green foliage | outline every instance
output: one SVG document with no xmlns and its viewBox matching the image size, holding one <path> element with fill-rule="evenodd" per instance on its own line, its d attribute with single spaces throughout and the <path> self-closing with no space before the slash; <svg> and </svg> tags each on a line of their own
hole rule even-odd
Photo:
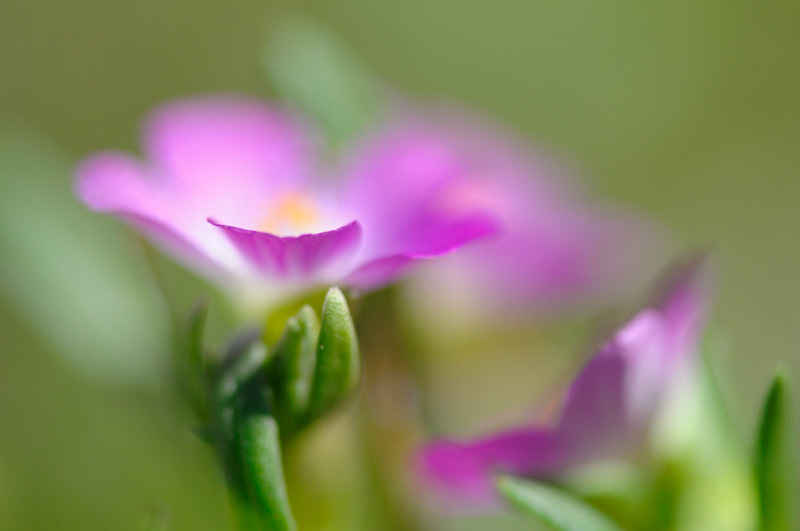
<svg viewBox="0 0 800 531">
<path fill-rule="evenodd" d="M 780 368 L 775 376 L 764 403 L 761 420 L 757 435 L 755 458 L 755 472 L 758 485 L 760 506 L 760 529 L 764 531 L 792 531 L 797 529 L 797 516 L 794 504 L 797 493 L 796 468 L 795 454 L 797 447 L 793 423 L 791 391 L 791 374 L 787 368 Z"/>
<path fill-rule="evenodd" d="M 267 414 L 255 414 L 245 411 L 237 411 L 236 430 L 232 446 L 241 474 L 241 489 L 232 491 L 232 496 L 240 498 L 234 500 L 239 527 L 243 531 L 258 531 L 262 530 L 289 531 L 296 527 L 290 508 L 284 478 L 278 425 L 274 418 Z"/>
<path fill-rule="evenodd" d="M 264 330 L 250 329 L 237 334 L 223 352 L 221 360 L 212 367 L 208 367 L 203 337 L 208 305 L 202 301 L 191 312 L 185 328 L 177 361 L 179 381 L 201 424 L 201 436 L 215 446 L 224 468 L 231 492 L 231 500 L 239 527 L 248 530 L 265 529 L 290 530 L 296 527 L 289 505 L 282 465 L 281 446 L 301 430 L 340 402 L 358 384 L 360 367 L 357 338 L 345 297 L 336 287 L 328 291 L 322 307 L 321 323 L 310 306 L 305 306 L 289 319 L 279 340 L 269 349 L 263 340 Z"/>
<path fill-rule="evenodd" d="M 70 366 L 105 383 L 151 386 L 157 382 L 164 356 L 168 351 L 168 319 L 163 303 L 124 234 L 117 223 L 90 212 L 76 200 L 70 185 L 74 157 L 42 135 L 0 117 L 0 289 L 26 319 L 34 331 Z"/>
<path fill-rule="evenodd" d="M 260 340 L 260 330 L 243 332 L 231 342 L 211 384 L 212 413 L 208 431 L 223 464 L 230 488 L 230 494 L 238 526 L 243 530 L 273 529 L 282 531 L 294 529 L 295 525 L 288 501 L 282 467 L 279 427 L 271 411 L 269 392 L 266 383 L 265 370 L 270 360 L 266 348 Z"/>
<path fill-rule="evenodd" d="M 358 134 L 374 119 L 382 104 L 383 94 L 377 80 L 341 40 L 337 36 L 311 20 L 297 18 L 286 22 L 276 28 L 266 56 L 266 68 L 281 98 L 302 110 L 322 126 L 332 144 L 337 147 L 348 141 Z"/>
<path fill-rule="evenodd" d="M 319 335 L 320 325 L 317 316 L 311 307 L 305 306 L 293 317 L 288 320 L 284 333 L 275 349 L 277 356 L 273 378 L 276 402 L 280 408 L 280 416 L 284 437 L 300 429 L 308 411 L 317 359 L 317 342 Z"/>
<path fill-rule="evenodd" d="M 309 421 L 322 415 L 357 386 L 360 376 L 360 365 L 358 344 L 354 324 L 350 315 L 345 297 L 338 288 L 333 288 L 328 292 L 322 311 L 321 327 L 317 344 L 316 365 L 308 410 Z"/>
<path fill-rule="evenodd" d="M 287 440 L 334 407 L 357 386 L 360 376 L 359 349 L 354 325 L 344 296 L 338 288 L 331 288 L 326 295 L 322 308 L 321 324 L 311 307 L 305 306 L 294 316 L 287 320 L 283 334 L 272 349 L 274 360 L 268 370 L 268 379 L 274 394 L 274 408 L 280 421 L 283 437 Z"/>
<path fill-rule="evenodd" d="M 621 531 L 621 528 L 606 516 L 579 498 L 562 490 L 547 484 L 531 480 L 526 480 L 509 476 L 502 476 L 498 479 L 497 487 L 507 500 L 517 508 L 532 515 L 555 530 L 560 531 Z"/>
</svg>

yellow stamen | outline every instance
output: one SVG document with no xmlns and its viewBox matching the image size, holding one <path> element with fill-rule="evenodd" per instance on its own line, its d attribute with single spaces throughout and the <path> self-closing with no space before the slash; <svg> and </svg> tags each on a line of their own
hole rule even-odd
<svg viewBox="0 0 800 531">
<path fill-rule="evenodd" d="M 271 205 L 270 212 L 259 225 L 259 229 L 265 232 L 275 233 L 284 232 L 299 232 L 312 227 L 319 219 L 319 212 L 315 203 L 306 195 L 295 191 L 284 195 L 277 201 Z"/>
</svg>

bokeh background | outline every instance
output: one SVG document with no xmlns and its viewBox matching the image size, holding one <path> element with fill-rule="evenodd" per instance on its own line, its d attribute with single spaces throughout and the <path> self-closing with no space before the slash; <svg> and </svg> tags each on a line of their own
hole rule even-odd
<svg viewBox="0 0 800 531">
<path fill-rule="evenodd" d="M 413 99 L 454 101 L 481 110 L 574 162 L 597 197 L 634 207 L 658 220 L 673 234 L 677 249 L 710 246 L 719 275 L 714 321 L 729 346 L 722 360 L 731 405 L 744 437 L 752 431 L 763 392 L 777 362 L 784 360 L 800 374 L 800 239 L 800 3 L 780 0 L 756 1 L 677 0 L 673 2 L 408 0 L 400 2 L 370 0 L 278 1 L 140 0 L 135 2 L 2 0 L 0 12 L 0 529 L 136 529 L 149 513 L 168 512 L 174 529 L 224 529 L 228 522 L 225 498 L 211 454 L 176 418 L 163 384 L 164 355 L 168 348 L 168 310 L 148 270 L 142 244 L 116 224 L 84 212 L 70 196 L 71 167 L 80 156 L 103 148 L 137 149 L 137 123 L 148 108 L 165 99 L 204 92 L 235 91 L 266 94 L 269 90 L 262 62 L 271 31 L 284 17 L 299 14 L 313 17 L 340 35 L 376 73 Z M 175 292 L 196 294 L 203 287 L 171 270 L 185 285 Z"/>
</svg>

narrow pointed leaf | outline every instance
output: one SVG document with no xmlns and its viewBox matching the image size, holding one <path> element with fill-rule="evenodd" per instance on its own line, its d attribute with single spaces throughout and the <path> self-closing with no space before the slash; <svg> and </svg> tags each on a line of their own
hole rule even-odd
<svg viewBox="0 0 800 531">
<path fill-rule="evenodd" d="M 766 397 L 756 442 L 755 468 L 760 500 L 760 529 L 767 531 L 791 531 L 797 529 L 797 516 L 794 505 L 797 481 L 795 477 L 796 465 L 794 454 L 797 450 L 794 428 L 792 422 L 791 377 L 787 368 L 781 368 L 776 375 Z"/>
<path fill-rule="evenodd" d="M 319 416 L 335 405 L 342 397 L 353 390 L 359 382 L 360 374 L 360 364 L 357 338 L 353 322 L 344 296 L 338 288 L 332 288 L 328 293 L 323 305 L 319 338 L 317 344 L 316 365 L 308 412 L 310 421 Z"/>
<path fill-rule="evenodd" d="M 178 378 L 179 384 L 198 418 L 202 420 L 207 420 L 208 412 L 206 381 L 207 372 L 205 364 L 205 354 L 204 335 L 208 312 L 208 299 L 201 299 L 193 308 L 188 317 L 182 342 L 179 347 L 178 358 Z"/>
<path fill-rule="evenodd" d="M 280 96 L 305 112 L 323 126 L 334 145 L 340 145 L 361 131 L 374 117 L 380 106 L 382 94 L 376 79 L 343 42 L 324 27 L 308 19 L 294 18 L 275 29 L 266 57 L 266 68 Z"/>
<path fill-rule="evenodd" d="M 286 437 L 301 427 L 300 423 L 308 410 L 316 363 L 317 347 L 320 325 L 315 313 L 309 306 L 305 306 L 293 317 L 288 320 L 284 333 L 274 349 L 274 354 L 277 358 L 272 378 L 283 436 Z"/>
<path fill-rule="evenodd" d="M 519 509 L 534 516 L 553 529 L 559 531 L 621 531 L 620 527 L 606 516 L 593 507 L 576 497 L 552 486 L 531 480 L 525 480 L 508 476 L 501 476 L 497 484 L 499 490 L 510 503 Z"/>
</svg>

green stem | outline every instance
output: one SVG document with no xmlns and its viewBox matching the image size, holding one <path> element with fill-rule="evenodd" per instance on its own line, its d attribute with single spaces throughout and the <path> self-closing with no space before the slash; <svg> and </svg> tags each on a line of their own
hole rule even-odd
<svg viewBox="0 0 800 531">
<path fill-rule="evenodd" d="M 282 464 L 279 432 L 277 424 L 272 416 L 259 414 L 250 414 L 237 423 L 237 430 L 231 448 L 235 455 L 231 456 L 237 463 L 238 479 L 232 487 L 231 500 L 238 529 L 242 531 L 260 531 L 264 530 L 285 531 L 292 531 L 297 528 L 291 511 L 286 490 Z"/>
<path fill-rule="evenodd" d="M 225 470 L 237 527 L 240 531 L 294 531 L 296 526 L 289 504 L 283 469 L 279 428 L 272 411 L 270 392 L 266 384 L 264 370 L 268 358 L 266 349 L 255 334 L 250 333 L 239 337 L 230 347 L 220 369 L 221 374 L 215 385 L 213 397 L 217 449 Z"/>
</svg>

